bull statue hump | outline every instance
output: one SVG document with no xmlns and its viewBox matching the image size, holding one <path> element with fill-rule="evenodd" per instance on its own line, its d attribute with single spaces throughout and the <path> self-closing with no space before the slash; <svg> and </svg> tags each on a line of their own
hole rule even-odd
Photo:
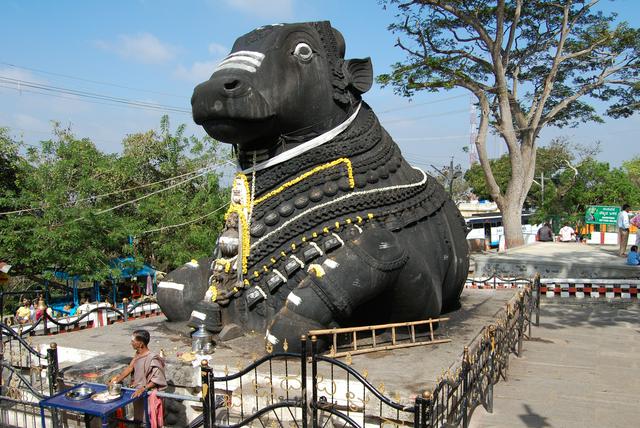
<svg viewBox="0 0 640 428">
<path fill-rule="evenodd" d="M 169 320 L 204 321 L 206 327 L 215 331 L 227 323 L 262 332 L 276 350 L 287 340 L 290 351 L 299 347 L 299 338 L 309 330 L 427 319 L 457 305 L 468 272 L 469 258 L 465 223 L 454 203 L 433 177 L 409 165 L 362 96 L 373 84 L 371 59 L 345 59 L 345 43 L 341 34 L 326 21 L 263 26 L 237 39 L 230 54 L 216 67 L 210 79 L 196 86 L 192 99 L 193 118 L 211 136 L 234 147 L 240 172 L 235 177 L 224 230 L 219 237 L 212 257 L 188 264 L 170 273 L 159 287 L 158 301 Z"/>
</svg>

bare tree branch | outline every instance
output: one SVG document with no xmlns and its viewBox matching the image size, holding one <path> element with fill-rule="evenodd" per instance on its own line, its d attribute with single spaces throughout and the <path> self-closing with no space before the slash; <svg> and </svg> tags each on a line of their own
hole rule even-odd
<svg viewBox="0 0 640 428">
<path fill-rule="evenodd" d="M 545 124 L 550 122 L 556 115 L 570 104 L 570 103 L 575 101 L 590 91 L 600 86 L 602 86 L 607 76 L 615 73 L 621 70 L 622 67 L 617 67 L 613 68 L 607 69 L 600 74 L 595 82 L 584 85 L 573 94 L 565 98 L 553 107 L 538 123 L 535 128 L 537 133 Z"/>
<path fill-rule="evenodd" d="M 530 123 L 528 124 L 535 128 L 537 128 L 543 113 L 544 107 L 551 93 L 554 82 L 559 68 L 562 52 L 564 48 L 564 44 L 568 35 L 568 21 L 571 2 L 568 2 L 563 8 L 563 16 L 560 35 L 553 61 L 549 72 L 544 80 L 544 84 L 541 93 L 540 98 Z"/>
<path fill-rule="evenodd" d="M 519 24 L 522 5 L 522 0 L 517 0 L 513 20 L 510 27 L 509 31 L 509 35 L 507 45 L 504 50 L 503 59 L 503 67 L 506 68 L 509 62 L 512 47 L 514 43 L 517 31 L 518 24 Z"/>
</svg>

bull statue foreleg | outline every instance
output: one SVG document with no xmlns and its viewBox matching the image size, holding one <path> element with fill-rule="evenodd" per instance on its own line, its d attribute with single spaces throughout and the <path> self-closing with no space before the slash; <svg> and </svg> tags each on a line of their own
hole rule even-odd
<svg viewBox="0 0 640 428">
<path fill-rule="evenodd" d="M 311 330 L 328 328 L 340 326 L 340 322 L 349 320 L 357 309 L 381 294 L 395 283 L 402 268 L 408 260 L 407 252 L 399 243 L 395 235 L 387 230 L 374 228 L 366 230 L 356 238 L 350 241 L 321 262 L 307 266 L 308 274 L 288 296 L 285 305 L 275 316 L 266 334 L 266 339 L 277 349 L 281 349 L 286 338 L 290 351 L 297 353 L 300 349 L 300 336 Z M 323 348 L 327 345 L 321 344 Z"/>
</svg>

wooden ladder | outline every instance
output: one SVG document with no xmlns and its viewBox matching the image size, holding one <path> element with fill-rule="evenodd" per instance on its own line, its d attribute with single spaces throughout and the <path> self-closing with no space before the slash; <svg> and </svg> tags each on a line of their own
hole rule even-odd
<svg viewBox="0 0 640 428">
<path fill-rule="evenodd" d="M 416 321 L 354 327 L 312 330 L 308 332 L 309 337 L 316 336 L 332 336 L 332 345 L 328 355 L 334 357 L 338 357 L 361 354 L 372 352 L 443 343 L 448 343 L 452 339 L 436 339 L 434 335 L 434 323 L 441 323 L 449 320 L 449 318 L 439 318 Z M 351 342 L 349 350 L 342 350 L 338 351 L 338 335 L 347 334 L 351 335 Z M 387 342 L 379 343 L 376 337 L 376 331 L 391 329 L 391 342 Z M 425 325 L 429 325 L 429 334 L 424 337 L 416 337 L 416 326 Z M 408 339 L 398 339 L 397 328 L 407 328 L 409 333 Z M 358 337 L 358 332 L 371 332 L 371 336 Z M 370 337 L 371 343 L 363 345 L 362 341 Z"/>
</svg>

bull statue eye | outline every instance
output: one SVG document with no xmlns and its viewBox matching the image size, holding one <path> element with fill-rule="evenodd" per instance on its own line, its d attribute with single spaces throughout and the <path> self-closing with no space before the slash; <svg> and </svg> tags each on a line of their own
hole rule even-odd
<svg viewBox="0 0 640 428">
<path fill-rule="evenodd" d="M 302 42 L 297 44 L 293 52 L 293 55 L 304 61 L 307 61 L 311 59 L 313 55 L 313 52 L 312 48 L 306 43 Z"/>
</svg>

